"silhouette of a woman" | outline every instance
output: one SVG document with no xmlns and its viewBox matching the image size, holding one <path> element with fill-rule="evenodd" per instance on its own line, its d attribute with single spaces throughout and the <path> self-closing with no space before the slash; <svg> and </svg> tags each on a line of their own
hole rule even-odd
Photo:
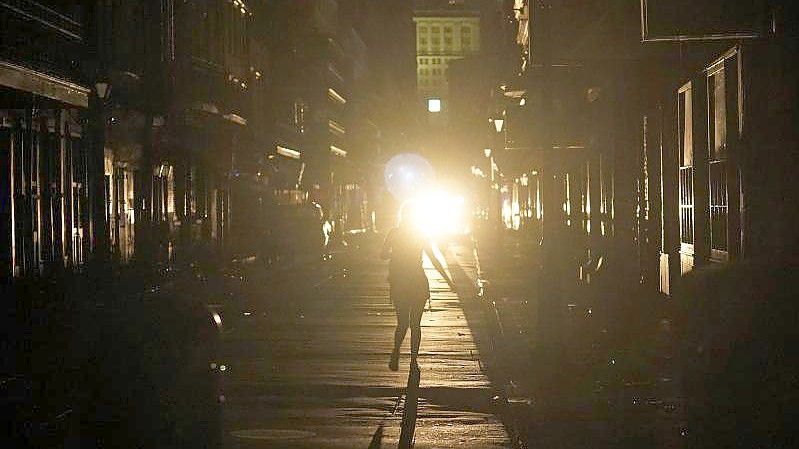
<svg viewBox="0 0 799 449">
<path fill-rule="evenodd" d="M 451 286 L 452 283 L 445 271 L 434 255 L 429 243 L 413 225 L 411 215 L 415 212 L 411 203 L 405 203 L 400 211 L 399 225 L 389 231 L 382 248 L 381 257 L 389 260 L 389 275 L 390 297 L 396 312 L 397 322 L 394 337 L 394 344 L 388 367 L 393 371 L 398 370 L 399 355 L 400 347 L 410 326 L 411 332 L 411 368 L 418 369 L 417 359 L 421 340 L 421 320 L 425 304 L 430 297 L 429 283 L 422 265 L 423 251 L 427 253 L 436 268 Z"/>
</svg>

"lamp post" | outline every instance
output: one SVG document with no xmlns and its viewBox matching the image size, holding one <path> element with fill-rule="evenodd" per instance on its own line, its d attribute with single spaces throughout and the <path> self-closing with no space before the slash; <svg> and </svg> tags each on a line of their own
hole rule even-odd
<svg viewBox="0 0 799 449">
<path fill-rule="evenodd" d="M 91 216 L 90 223 L 94 252 L 94 259 L 98 261 L 98 266 L 102 271 L 106 266 L 109 248 L 108 235 L 107 198 L 108 186 L 106 185 L 104 152 L 106 139 L 107 103 L 111 90 L 111 85 L 107 82 L 102 80 L 95 83 L 95 89 L 92 98 L 92 109 L 91 134 L 92 138 L 90 155 L 88 163 L 90 171 L 89 182 L 89 191 L 91 206 L 90 210 Z"/>
<path fill-rule="evenodd" d="M 495 136 L 492 140 L 496 143 L 494 152 L 489 148 L 484 149 L 484 154 L 488 160 L 490 172 L 489 182 L 489 221 L 492 226 L 496 226 L 497 232 L 501 233 L 502 227 L 502 200 L 499 183 L 499 178 L 495 172 L 495 163 L 496 149 L 505 150 L 505 141 L 503 137 L 501 142 L 497 136 L 501 135 L 505 130 L 504 110 L 499 116 L 490 118 L 489 121 L 493 126 L 493 131 L 497 132 Z"/>
<path fill-rule="evenodd" d="M 492 192 L 494 180 L 493 161 L 491 157 L 492 153 L 492 148 L 484 148 L 483 153 L 485 157 L 487 170 L 485 171 L 486 185 L 487 188 L 485 192 L 486 220 L 489 221 L 492 215 Z"/>
<path fill-rule="evenodd" d="M 494 169 L 493 171 L 494 164 L 492 156 L 492 152 L 491 148 L 486 148 L 483 150 L 484 154 L 487 159 L 488 163 L 488 167 L 490 174 L 488 178 L 490 183 L 489 186 L 492 187 L 494 182 Z"/>
</svg>

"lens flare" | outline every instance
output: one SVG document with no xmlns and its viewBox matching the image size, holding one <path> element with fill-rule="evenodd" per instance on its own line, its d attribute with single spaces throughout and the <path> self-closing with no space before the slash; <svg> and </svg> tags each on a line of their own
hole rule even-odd
<svg viewBox="0 0 799 449">
<path fill-rule="evenodd" d="M 389 192 L 397 199 L 404 201 L 417 196 L 432 183 L 435 176 L 432 165 L 423 157 L 417 154 L 409 153 L 402 153 L 393 157 L 387 162 L 385 170 L 385 185 Z"/>
</svg>

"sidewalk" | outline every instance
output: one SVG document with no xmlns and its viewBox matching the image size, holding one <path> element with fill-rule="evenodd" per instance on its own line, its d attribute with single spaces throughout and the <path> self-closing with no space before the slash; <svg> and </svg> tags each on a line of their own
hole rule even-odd
<svg viewBox="0 0 799 449">
<path fill-rule="evenodd" d="M 494 414 L 492 398 L 495 394 L 485 373 L 479 350 L 476 316 L 465 313 L 462 302 L 431 267 L 427 270 L 432 292 L 432 309 L 423 316 L 423 336 L 420 358 L 421 374 L 418 380 L 408 374 L 408 339 L 405 344 L 399 372 L 390 372 L 387 367 L 395 321 L 393 310 L 388 300 L 387 264 L 377 259 L 380 237 L 374 236 L 349 252 L 334 259 L 336 268 L 349 270 L 349 275 L 337 277 L 317 288 L 309 281 L 295 284 L 291 296 L 263 298 L 263 306 L 270 304 L 268 313 L 254 315 L 226 339 L 225 349 L 229 382 L 225 415 L 226 448 L 350 448 L 403 447 L 428 448 L 511 448 L 504 426 Z"/>
<path fill-rule="evenodd" d="M 668 336 L 654 332 L 648 339 L 622 348 L 602 339 L 601 327 L 593 328 L 591 323 L 600 324 L 577 305 L 581 304 L 580 298 L 573 298 L 576 307 L 571 307 L 565 327 L 566 342 L 560 355 L 562 394 L 560 403 L 543 406 L 538 401 L 537 361 L 534 357 L 536 331 L 539 275 L 536 246 L 514 238 L 505 238 L 502 247 L 479 246 L 479 259 L 483 280 L 486 286 L 482 303 L 487 313 L 493 312 L 495 320 L 493 338 L 498 365 L 496 383 L 505 385 L 507 419 L 522 441 L 522 447 L 560 448 L 581 447 L 637 447 L 672 448 L 681 447 L 680 399 L 676 390 Z"/>
</svg>

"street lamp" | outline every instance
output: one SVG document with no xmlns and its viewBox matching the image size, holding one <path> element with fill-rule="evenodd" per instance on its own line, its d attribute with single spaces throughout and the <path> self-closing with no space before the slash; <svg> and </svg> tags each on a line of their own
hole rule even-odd
<svg viewBox="0 0 799 449">
<path fill-rule="evenodd" d="M 493 121 L 497 133 L 501 133 L 503 129 L 504 123 L 504 119 L 500 118 L 498 118 Z"/>
</svg>

